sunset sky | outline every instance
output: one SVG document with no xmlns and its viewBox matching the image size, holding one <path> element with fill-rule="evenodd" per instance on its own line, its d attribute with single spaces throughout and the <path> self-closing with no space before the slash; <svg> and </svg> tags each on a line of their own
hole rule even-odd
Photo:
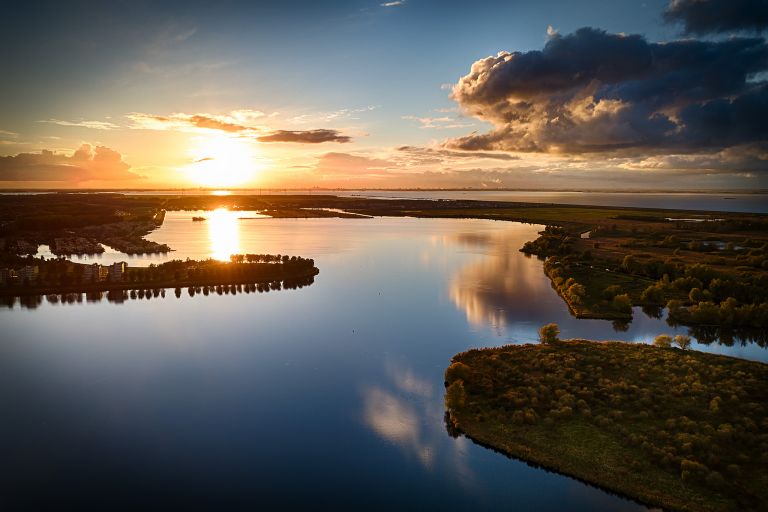
<svg viewBox="0 0 768 512">
<path fill-rule="evenodd" d="M 530 1 L 468 2 L 412 0 L 152 2 L 127 0 L 110 2 L 7 2 L 0 6 L 0 42 L 3 73 L 0 82 L 0 187 L 100 188 L 211 187 L 533 188 L 751 189 L 768 188 L 768 47 L 764 38 L 768 12 L 766 0 L 590 1 Z"/>
</svg>

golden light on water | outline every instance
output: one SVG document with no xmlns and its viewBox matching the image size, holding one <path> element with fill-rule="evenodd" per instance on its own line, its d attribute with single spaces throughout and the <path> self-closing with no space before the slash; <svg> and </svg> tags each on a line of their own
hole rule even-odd
<svg viewBox="0 0 768 512">
<path fill-rule="evenodd" d="M 264 169 L 264 160 L 259 153 L 258 148 L 253 142 L 239 137 L 226 134 L 207 135 L 198 140 L 196 145 L 191 151 L 193 163 L 183 168 L 188 178 L 201 186 L 212 187 L 232 187 L 239 186 L 254 179 L 258 171 Z"/>
<path fill-rule="evenodd" d="M 241 253 L 239 220 L 240 212 L 230 211 L 223 208 L 219 208 L 209 213 L 207 220 L 211 252 L 211 257 L 219 260 L 228 261 L 231 255 Z"/>
</svg>

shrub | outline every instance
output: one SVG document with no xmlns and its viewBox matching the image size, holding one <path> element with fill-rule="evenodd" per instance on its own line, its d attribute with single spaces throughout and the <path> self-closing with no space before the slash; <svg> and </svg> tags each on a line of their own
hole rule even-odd
<svg viewBox="0 0 768 512">
<path fill-rule="evenodd" d="M 685 350 L 689 348 L 691 344 L 691 340 L 690 336 L 684 335 L 676 335 L 674 338 L 674 342 L 680 349 Z"/>
<path fill-rule="evenodd" d="M 621 293 L 621 288 L 617 285 L 610 285 L 604 289 L 602 293 L 603 297 L 607 300 L 611 300 L 617 295 Z"/>
<path fill-rule="evenodd" d="M 445 404 L 448 409 L 455 409 L 464 406 L 466 399 L 466 392 L 464 388 L 464 382 L 459 379 L 454 382 L 447 388 L 445 396 Z"/>
<path fill-rule="evenodd" d="M 632 309 L 632 305 L 631 300 L 628 294 L 622 294 L 614 297 L 612 303 L 614 308 L 618 311 L 627 313 L 631 313 Z"/>
<path fill-rule="evenodd" d="M 551 323 L 541 327 L 539 330 L 539 339 L 541 343 L 548 344 L 553 344 L 558 342 L 559 338 L 560 330 L 557 324 Z"/>
<path fill-rule="evenodd" d="M 659 334 L 661 335 L 656 336 L 654 340 L 653 344 L 658 347 L 669 348 L 672 343 L 672 339 L 669 335 L 663 334 Z"/>
<path fill-rule="evenodd" d="M 470 380 L 472 373 L 471 368 L 467 365 L 461 362 L 454 362 L 446 369 L 445 374 L 445 380 L 447 383 L 451 383 L 457 380 Z"/>
</svg>

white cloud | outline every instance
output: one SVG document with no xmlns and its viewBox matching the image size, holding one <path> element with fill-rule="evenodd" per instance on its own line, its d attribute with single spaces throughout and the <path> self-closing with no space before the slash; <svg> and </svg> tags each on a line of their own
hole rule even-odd
<svg viewBox="0 0 768 512">
<path fill-rule="evenodd" d="M 407 116 L 402 116 L 402 119 L 418 121 L 420 124 L 420 128 L 425 129 L 449 129 L 466 128 L 476 126 L 472 123 L 462 122 L 455 118 L 447 116 L 437 117 L 421 117 L 409 115 Z"/>
<path fill-rule="evenodd" d="M 119 126 L 111 122 L 87 120 L 75 121 L 69 121 L 56 119 L 40 120 L 40 122 L 72 127 L 80 127 L 101 130 L 111 130 L 119 128 Z"/>
</svg>

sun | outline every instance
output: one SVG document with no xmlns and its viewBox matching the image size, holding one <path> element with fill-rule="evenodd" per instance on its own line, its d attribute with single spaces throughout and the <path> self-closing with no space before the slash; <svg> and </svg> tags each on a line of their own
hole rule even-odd
<svg viewBox="0 0 768 512">
<path fill-rule="evenodd" d="M 199 140 L 191 152 L 194 161 L 183 169 L 189 179 L 202 186 L 211 187 L 233 187 L 242 185 L 254 178 L 258 171 L 263 168 L 263 162 L 254 143 L 240 137 L 222 134 L 207 135 Z"/>
</svg>

